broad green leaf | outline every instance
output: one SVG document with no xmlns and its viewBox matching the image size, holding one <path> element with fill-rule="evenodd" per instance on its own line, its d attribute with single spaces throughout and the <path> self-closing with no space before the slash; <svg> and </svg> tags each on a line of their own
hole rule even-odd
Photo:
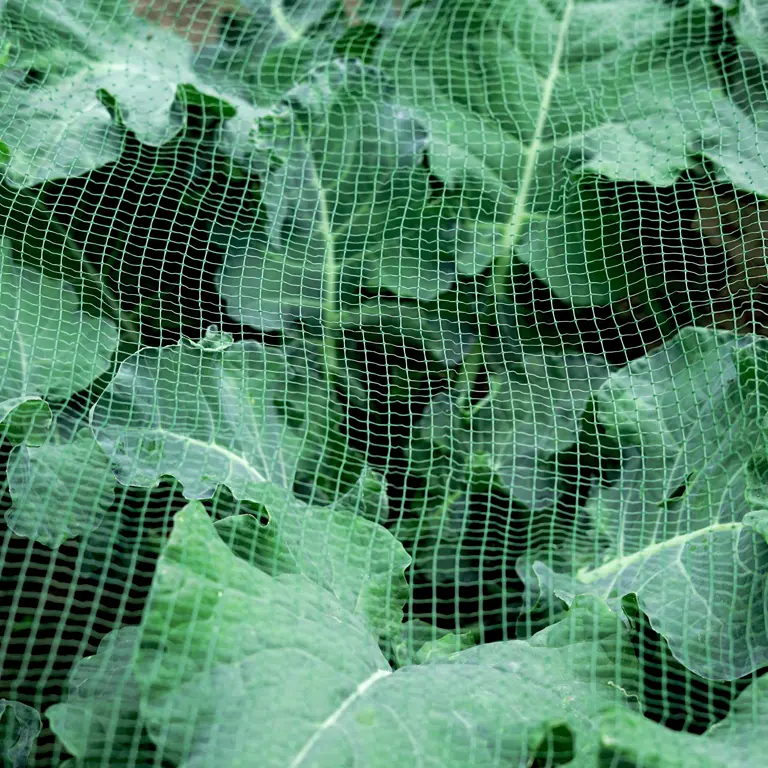
<svg viewBox="0 0 768 768">
<path fill-rule="evenodd" d="M 765 85 L 768 74 L 768 47 L 765 30 L 768 23 L 768 5 L 762 0 L 736 0 L 726 17 L 730 23 L 729 35 L 712 56 L 718 65 L 723 67 L 724 88 L 714 102 L 715 120 L 701 126 L 700 149 L 703 156 L 712 163 L 715 179 L 730 183 L 738 189 L 768 198 L 768 173 L 765 168 L 768 155 L 768 91 Z"/>
<path fill-rule="evenodd" d="M 765 763 L 765 744 L 768 737 L 768 678 L 760 677 L 747 687 L 734 702 L 728 716 L 701 736 L 670 730 L 629 711 L 617 712 L 607 717 L 602 731 L 600 768 L 619 765 L 632 765 L 665 768 L 757 768 Z"/>
<path fill-rule="evenodd" d="M 768 197 L 768 173 L 766 159 L 768 155 L 768 103 L 757 103 L 747 112 L 732 102 L 721 98 L 717 103 L 717 124 L 702 135 L 702 152 L 714 165 L 716 177 L 719 181 L 730 182 L 738 189 L 754 193 L 762 197 Z M 737 51 L 740 62 L 744 54 Z"/>
<path fill-rule="evenodd" d="M 80 82 L 62 82 L 54 86 L 27 91 L 0 81 L 3 108 L 0 112 L 0 136 L 8 148 L 7 179 L 16 186 L 31 187 L 43 181 L 81 175 L 115 161 L 119 157 L 123 144 L 122 132 L 114 123 L 107 109 L 98 100 L 95 86 L 82 88 Z"/>
<path fill-rule="evenodd" d="M 589 177 L 568 191 L 557 214 L 539 214 L 530 216 L 520 230 L 515 252 L 537 276 L 545 281 L 555 296 L 581 306 L 589 306 L 615 302 L 629 295 L 636 296 L 643 291 L 646 274 L 642 262 L 642 246 L 639 240 L 631 243 L 628 234 L 622 233 L 621 219 L 622 213 L 614 192 L 612 200 L 610 192 L 601 191 L 595 179 Z"/>
<path fill-rule="evenodd" d="M 379 292 L 386 291 L 405 299 L 414 299 L 426 302 L 434 300 L 453 285 L 457 278 L 455 265 L 440 248 L 438 232 L 442 209 L 440 203 L 425 204 L 419 201 L 403 206 L 394 201 L 389 207 L 389 220 L 382 241 L 365 250 L 365 276 L 367 286 Z"/>
<path fill-rule="evenodd" d="M 610 541 L 608 548 L 575 575 L 557 574 L 540 562 L 533 567 L 541 582 L 569 603 L 575 595 L 587 593 L 613 600 L 635 593 L 641 610 L 647 615 L 654 629 L 665 637 L 674 656 L 695 673 L 710 679 L 733 679 L 747 674 L 768 662 L 768 639 L 763 593 L 768 564 L 768 545 L 760 527 L 754 484 L 766 481 L 764 476 L 753 477 L 751 497 L 746 495 L 754 451 L 763 454 L 765 442 L 761 390 L 768 365 L 768 349 L 762 340 L 690 327 L 652 354 L 611 375 L 596 396 L 596 416 L 606 438 L 598 449 L 618 451 L 619 465 L 602 484 L 594 485 L 586 510 L 596 529 Z"/>
<path fill-rule="evenodd" d="M 258 121 L 255 141 L 270 162 L 261 197 L 266 216 L 264 227 L 229 241 L 227 259 L 220 276 L 220 291 L 232 316 L 261 330 L 283 329 L 289 321 L 306 321 L 319 316 L 322 309 L 338 311 L 350 292 L 352 302 L 359 301 L 359 267 L 345 263 L 353 255 L 376 246 L 371 238 L 381 239 L 387 223 L 380 221 L 401 185 L 393 183 L 397 173 L 406 178 L 420 160 L 421 140 L 417 125 L 384 98 L 375 98 L 382 91 L 374 73 L 354 66 L 334 62 L 313 73 L 313 77 L 288 92 L 272 114 Z M 344 287 L 351 280 L 351 292 Z"/>
<path fill-rule="evenodd" d="M 65 540 L 85 534 L 98 528 L 115 497 L 115 479 L 106 456 L 87 430 L 83 430 L 73 435 L 55 431 L 46 443 L 38 447 L 23 445 L 15 446 L 8 459 L 7 474 L 12 506 L 5 514 L 6 522 L 15 535 L 28 538 L 52 548 L 58 548 Z"/>
<path fill-rule="evenodd" d="M 307 402 L 307 382 L 302 373 L 293 374 L 280 350 L 245 340 L 227 347 L 183 340 L 178 345 L 142 349 L 124 361 L 91 412 L 91 425 L 96 439 L 115 466 L 118 479 L 126 485 L 153 486 L 167 473 L 182 482 L 187 498 L 210 498 L 218 484 L 225 484 L 237 498 L 243 498 L 250 485 L 270 482 L 290 488 L 305 439 L 306 417 L 301 413 Z M 288 404 L 302 426 L 289 426 Z"/>
<path fill-rule="evenodd" d="M 523 260 L 560 298 L 578 305 L 606 304 L 626 295 L 630 287 L 623 283 L 624 253 L 618 231 L 607 237 L 601 223 L 616 211 L 568 204 L 569 190 L 584 174 L 599 174 L 613 180 L 669 185 L 694 164 L 701 127 L 713 119 L 712 97 L 719 85 L 716 69 L 700 57 L 698 38 L 706 39 L 709 13 L 696 3 L 682 9 L 648 0 L 615 0 L 596 5 L 575 0 L 553 3 L 541 1 L 511 4 L 497 0 L 486 5 L 452 0 L 417 5 L 384 39 L 376 62 L 393 80 L 398 103 L 427 129 L 430 170 L 449 185 L 463 187 L 465 195 L 483 198 L 495 221 L 506 230 L 503 250 Z"/>
<path fill-rule="evenodd" d="M 114 297 L 106 290 L 101 278 L 100 270 L 89 260 L 76 242 L 77 228 L 72 226 L 72 220 L 64 224 L 47 204 L 39 190 L 22 190 L 0 185 L 0 227 L 11 246 L 14 258 L 24 265 L 42 271 L 47 277 L 65 280 L 77 292 L 84 310 L 96 316 L 105 315 L 114 321 L 118 315 Z"/>
<path fill-rule="evenodd" d="M 47 42 L 66 65 L 45 71 L 44 83 L 20 88 L 21 73 L 9 68 L 0 80 L 3 107 L 0 113 L 0 136 L 11 154 L 8 166 L 12 183 L 25 188 L 43 181 L 81 175 L 116 160 L 123 148 L 123 126 L 141 142 L 157 147 L 173 139 L 185 126 L 187 103 L 204 101 L 209 109 L 215 108 L 220 118 L 232 117 L 237 111 L 226 99 L 205 84 L 192 68 L 192 48 L 180 37 L 162 29 L 154 29 L 125 13 L 127 3 L 115 17 L 106 7 L 101 15 L 91 4 L 62 0 L 55 4 L 62 15 L 56 22 L 63 30 L 73 30 L 73 38 L 69 41 L 62 35 Z M 39 10 L 40 0 L 28 10 L 11 2 L 4 19 L 12 34 L 20 33 L 21 66 L 26 55 L 41 55 L 36 29 L 44 41 L 51 16 Z"/>
<path fill-rule="evenodd" d="M 470 649 L 430 663 L 392 671 L 367 628 L 329 592 L 298 575 L 270 576 L 241 560 L 220 540 L 200 503 L 192 503 L 176 516 L 174 529 L 160 560 L 142 630 L 142 647 L 150 652 L 146 661 L 139 656 L 137 671 L 144 696 L 143 710 L 151 736 L 166 755 L 188 767 L 250 765 L 255 753 L 263 766 L 390 766 L 394 763 L 489 766 L 524 764 L 546 746 L 552 727 L 566 725 L 577 748 L 595 745 L 599 713 L 626 700 L 620 686 L 631 683 L 635 671 L 617 621 L 595 601 L 580 602 L 561 629 L 535 637 L 532 642 L 512 641 Z M 264 729 L 263 721 L 283 726 Z"/>
<path fill-rule="evenodd" d="M 67 282 L 46 276 L 35 270 L 19 264 L 12 258 L 9 244 L 6 240 L 0 246 L 0 402 L 38 396 L 52 400 L 63 400 L 85 387 L 107 370 L 116 347 L 118 334 L 114 324 L 105 319 L 93 316 L 83 311 L 77 293 Z"/>
<path fill-rule="evenodd" d="M 768 22 L 768 4 L 763 0 L 730 0 L 722 4 L 729 27 L 727 36 L 713 53 L 713 58 L 723 70 L 724 87 L 719 98 L 715 100 L 716 121 L 701 126 L 700 151 L 712 165 L 713 174 L 718 181 L 730 183 L 738 189 L 768 198 L 768 174 L 766 170 L 766 158 L 768 154 L 768 90 L 765 85 L 768 74 L 768 45 L 766 41 L 766 26 Z M 761 250 L 758 243 L 752 250 Z"/>
<path fill-rule="evenodd" d="M 471 221 L 469 212 L 456 205 L 448 196 L 430 192 L 428 177 L 423 168 L 411 173 L 408 183 L 393 188 L 393 197 L 374 210 L 367 238 L 368 244 L 364 256 L 364 278 L 368 287 L 379 292 L 386 291 L 402 298 L 431 302 L 449 290 L 460 277 L 474 276 L 482 273 L 501 251 L 505 235 L 503 228 L 486 221 Z"/>
<path fill-rule="evenodd" d="M 3 759 L 4 764 L 10 768 L 25 768 L 29 756 L 42 727 L 42 723 L 40 715 L 36 709 L 22 703 L 6 699 L 0 699 L 0 755 Z"/>
<path fill-rule="evenodd" d="M 229 81 L 251 102 L 260 105 L 272 103 L 314 70 L 328 62 L 334 56 L 333 43 L 346 29 L 340 8 L 334 0 L 256 0 L 247 4 L 247 13 L 237 14 L 222 33 L 222 40 L 203 49 L 196 62 L 196 68 L 206 72 L 208 79 L 214 82 Z"/>
<path fill-rule="evenodd" d="M 269 251 L 269 237 L 261 231 L 256 231 L 241 237 L 233 238 L 228 245 L 226 263 L 220 275 L 219 289 L 222 297 L 226 303 L 228 314 L 246 324 L 264 331 L 281 330 L 292 322 L 319 317 L 322 311 L 322 266 Z"/>
<path fill-rule="evenodd" d="M 557 467 L 554 460 L 556 455 L 571 448 L 576 441 L 584 408 L 593 392 L 599 388 L 609 373 L 605 360 L 593 355 L 525 353 L 507 362 L 505 371 L 491 374 L 489 378 L 489 395 L 472 406 L 437 398 L 420 424 L 420 440 L 431 442 L 438 451 L 445 454 L 456 469 L 476 463 L 485 463 L 516 501 L 533 510 L 540 510 L 552 506 L 556 497 Z"/>
<path fill-rule="evenodd" d="M 557 355 L 525 355 L 516 362 L 511 362 L 504 374 L 494 375 L 488 400 L 472 408 L 465 440 L 471 435 L 471 445 L 465 442 L 465 450 L 488 454 L 493 468 L 515 498 L 534 510 L 554 503 L 556 483 L 555 467 L 551 463 L 554 456 L 572 447 L 576 440 L 585 406 L 592 392 L 601 385 L 608 373 L 606 362 L 597 356 L 573 354 Z"/>
<path fill-rule="evenodd" d="M 44 62 L 55 67 L 65 67 L 71 64 L 71 57 L 79 64 L 79 56 L 91 55 L 110 43 L 94 33 L 96 29 L 102 32 L 105 26 L 129 26 L 136 23 L 129 0 L 83 0 L 77 4 L 69 0 L 6 0 L 2 9 L 7 35 L 20 48 L 33 46 Z M 59 55 L 62 49 L 66 49 L 64 55 Z"/>
<path fill-rule="evenodd" d="M 472 283 L 463 283 L 439 297 L 437 301 L 416 305 L 410 302 L 387 298 L 370 299 L 357 307 L 342 312 L 341 323 L 350 336 L 357 332 L 397 354 L 407 347 L 423 349 L 429 359 L 439 363 L 441 370 L 454 367 L 461 362 L 475 340 L 477 333 L 478 316 L 482 310 L 483 297 Z M 350 354 L 347 361 L 351 368 L 366 370 L 365 358 L 360 359 Z M 405 368 L 403 376 L 414 381 L 418 378 L 416 371 Z M 391 370 L 397 380 L 396 363 L 392 360 Z M 390 382 L 391 389 L 395 389 L 394 380 Z"/>
<path fill-rule="evenodd" d="M 768 4 L 763 0 L 739 0 L 737 13 L 732 18 L 732 22 L 738 41 L 743 45 L 753 50 L 761 58 L 763 62 L 768 63 Z"/>
<path fill-rule="evenodd" d="M 139 627 L 125 627 L 109 633 L 101 642 L 96 654 L 81 659 L 70 673 L 67 680 L 67 692 L 62 701 L 48 708 L 46 713 L 51 729 L 77 761 L 77 765 L 97 765 L 105 755 L 110 755 L 110 765 L 131 765 L 145 758 L 147 764 L 151 763 L 152 755 L 141 755 L 143 746 L 139 708 L 140 690 L 134 675 L 134 661 L 138 652 Z"/>
<path fill-rule="evenodd" d="M 385 519 L 387 508 L 386 491 L 379 477 L 367 469 L 355 487 L 330 506 L 311 506 L 298 501 L 288 492 L 273 486 L 256 486 L 245 498 L 269 517 L 268 526 L 259 526 L 259 519 L 251 515 L 238 515 L 218 521 L 215 526 L 220 536 L 237 554 L 268 573 L 304 575 L 314 583 L 331 591 L 345 608 L 355 615 L 362 615 L 372 631 L 385 640 L 399 633 L 402 621 L 402 608 L 409 595 L 404 572 L 411 561 L 400 543 L 375 520 Z"/>
<path fill-rule="evenodd" d="M 25 442 L 30 445 L 38 445 L 44 441 L 48 433 L 53 418 L 50 407 L 42 398 L 34 396 L 23 396 L 0 401 L 0 430 L 3 437 L 14 443 Z"/>
</svg>

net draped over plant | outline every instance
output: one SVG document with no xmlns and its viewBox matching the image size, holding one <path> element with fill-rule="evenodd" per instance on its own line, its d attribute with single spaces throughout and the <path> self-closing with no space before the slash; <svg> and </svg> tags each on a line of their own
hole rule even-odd
<svg viewBox="0 0 768 768">
<path fill-rule="evenodd" d="M 0 5 L 0 744 L 5 766 L 205 768 L 545 768 L 762 768 L 768 750 L 768 459 L 768 2 L 755 0 L 3 0 Z"/>
</svg>

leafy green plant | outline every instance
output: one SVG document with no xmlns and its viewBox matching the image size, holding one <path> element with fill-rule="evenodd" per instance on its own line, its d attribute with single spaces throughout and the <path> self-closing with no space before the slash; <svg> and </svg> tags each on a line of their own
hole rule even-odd
<svg viewBox="0 0 768 768">
<path fill-rule="evenodd" d="M 125 1 L 9 0 L 0 9 L 0 489 L 4 525 L 0 573 L 0 707 L 5 761 L 14 766 L 341 766 L 712 766 L 761 765 L 766 725 L 768 522 L 768 350 L 755 308 L 751 334 L 696 322 L 722 316 L 722 300 L 759 302 L 764 289 L 768 68 L 759 3 L 623 0 L 273 2 L 201 9 L 189 43 L 195 5 L 180 3 L 178 21 Z"/>
</svg>

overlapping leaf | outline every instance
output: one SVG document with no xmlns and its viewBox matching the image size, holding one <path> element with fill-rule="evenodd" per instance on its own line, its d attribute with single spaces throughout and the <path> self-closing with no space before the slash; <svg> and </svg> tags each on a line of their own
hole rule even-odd
<svg viewBox="0 0 768 768">
<path fill-rule="evenodd" d="M 617 685 L 631 685 L 635 673 L 616 621 L 591 602 L 580 604 L 566 621 L 528 642 L 512 641 L 470 649 L 432 663 L 392 671 L 367 628 L 330 593 L 301 576 L 269 576 L 235 557 L 217 536 L 201 505 L 193 503 L 177 516 L 174 531 L 161 559 L 143 629 L 143 646 L 161 650 L 136 668 L 147 702 L 144 710 L 152 737 L 164 751 L 187 766 L 248 765 L 255 750 L 265 766 L 336 765 L 389 766 L 394 761 L 436 763 L 447 766 L 518 764 L 545 750 L 551 728 L 565 724 L 577 747 L 596 747 L 595 728 L 600 711 L 625 699 Z M 250 716 L 253 711 L 285 727 L 266 729 Z"/>
<path fill-rule="evenodd" d="M 736 699 L 728 716 L 701 736 L 669 730 L 636 714 L 625 711 L 606 718 L 601 737 L 601 756 L 600 767 L 626 764 L 672 768 L 730 768 L 734 766 L 757 768 L 763 764 L 765 759 L 764 745 L 768 735 L 768 678 L 762 677 L 751 684 Z"/>
<path fill-rule="evenodd" d="M 117 330 L 112 322 L 102 317 L 96 317 L 83 311 L 78 295 L 68 283 L 45 275 L 14 260 L 8 242 L 4 241 L 0 248 L 0 418 L 13 437 L 20 439 L 26 436 L 39 443 L 50 422 L 51 412 L 43 398 L 59 402 L 88 385 L 108 368 L 117 344 Z"/>
<path fill-rule="evenodd" d="M 755 452 L 764 452 L 765 439 L 761 393 L 768 364 L 768 348 L 761 340 L 694 328 L 687 329 L 655 353 L 610 376 L 596 397 L 596 416 L 607 437 L 600 450 L 619 450 L 620 464 L 604 483 L 595 486 L 586 509 L 597 530 L 612 543 L 599 559 L 573 576 L 554 573 L 540 562 L 533 567 L 540 580 L 568 602 L 577 594 L 590 593 L 612 600 L 633 593 L 655 629 L 664 636 L 676 658 L 699 675 L 714 679 L 735 679 L 768 662 L 764 586 L 768 565 L 768 547 L 761 524 L 760 505 L 754 500 L 765 496 L 759 489 L 766 476 L 755 472 Z M 759 487 L 747 495 L 749 474 Z"/>
<path fill-rule="evenodd" d="M 42 398 L 34 396 L 21 396 L 0 401 L 0 429 L 2 429 L 2 436 L 14 443 L 27 442 L 31 444 L 38 444 L 43 441 L 48 433 L 52 420 L 52 413 L 50 407 Z"/>
<path fill-rule="evenodd" d="M 254 232 L 237 234 L 227 243 L 228 257 L 219 286 L 231 315 L 264 330 L 283 329 L 297 321 L 313 324 L 324 307 L 329 311 L 358 308 L 365 289 L 423 301 L 434 301 L 461 277 L 482 272 L 492 260 L 495 242 L 502 236 L 491 223 L 472 221 L 467 210 L 431 191 L 427 172 L 421 167 L 423 135 L 418 124 L 393 104 L 391 96 L 376 72 L 332 65 L 326 71 L 318 70 L 304 83 L 284 95 L 284 105 L 269 119 L 261 118 L 256 142 L 270 157 L 262 199 L 267 221 Z"/>
<path fill-rule="evenodd" d="M 52 548 L 58 547 L 67 539 L 76 537 L 96 529 L 114 500 L 115 479 L 106 456 L 87 430 L 69 435 L 63 430 L 58 430 L 40 447 L 25 445 L 16 446 L 9 456 L 7 469 L 9 489 L 13 503 L 5 515 L 8 526 L 17 535 L 29 538 Z"/>
<path fill-rule="evenodd" d="M 55 3 L 56 14 L 41 0 L 30 3 L 7 3 L 2 21 L 19 40 L 20 57 L 1 73 L 0 88 L 3 106 L 0 112 L 0 137 L 9 151 L 8 167 L 10 180 L 20 187 L 32 186 L 43 181 L 81 175 L 116 160 L 123 149 L 123 127 L 131 132 L 142 142 L 156 147 L 170 140 L 184 128 L 188 103 L 205 104 L 223 118 L 234 116 L 236 110 L 229 101 L 203 81 L 192 69 L 192 48 L 179 37 L 139 22 L 132 14 L 128 2 L 118 2 L 110 8 L 64 0 Z M 24 82 L 28 68 L 43 72 L 43 84 Z"/>
<path fill-rule="evenodd" d="M 561 297 L 578 304 L 607 303 L 629 289 L 620 229 L 603 221 L 618 213 L 601 205 L 579 205 L 578 175 L 599 174 L 611 179 L 669 185 L 695 163 L 693 145 L 713 113 L 710 95 L 719 84 L 716 70 L 700 56 L 698 41 L 706 40 L 708 15 L 702 4 L 680 9 L 648 0 L 594 4 L 578 2 L 490 3 L 485 5 L 459 0 L 443 0 L 418 6 L 384 39 L 377 62 L 395 83 L 398 103 L 427 129 L 430 169 L 448 184 L 462 187 L 465 195 L 484 197 L 496 221 L 507 231 L 498 255 L 503 262 L 512 248 Z"/>
<path fill-rule="evenodd" d="M 283 105 L 270 118 L 260 120 L 256 140 L 271 161 L 262 196 L 267 219 L 262 229 L 230 242 L 227 261 L 220 278 L 221 290 L 231 315 L 264 330 L 283 328 L 290 319 L 312 319 L 325 307 L 332 312 L 339 310 L 338 295 L 344 301 L 349 290 L 353 302 L 360 289 L 360 263 L 350 264 L 346 260 L 378 245 L 387 226 L 388 208 L 419 163 L 421 146 L 418 126 L 385 99 L 377 100 L 374 95 L 381 90 L 374 73 L 356 67 L 332 64 L 286 94 Z M 373 96 L 365 96 L 365 87 L 372 89 Z"/>
<path fill-rule="evenodd" d="M 373 632 L 386 642 L 399 633 L 402 620 L 402 608 L 408 596 L 404 572 L 410 561 L 404 549 L 380 523 L 386 519 L 388 502 L 385 489 L 377 476 L 366 469 L 355 487 L 330 506 L 310 506 L 297 501 L 291 494 L 275 486 L 255 486 L 246 497 L 270 518 L 268 525 L 262 528 L 256 516 L 242 515 L 225 518 L 215 524 L 220 537 L 239 555 L 268 573 L 302 575 L 333 593 L 344 607 L 356 616 L 361 616 Z"/>
<path fill-rule="evenodd" d="M 221 32 L 221 39 L 203 48 L 197 63 L 214 82 L 229 82 L 253 103 L 261 105 L 271 104 L 318 66 L 323 66 L 333 55 L 333 43 L 346 29 L 340 7 L 332 0 L 299 0 L 272 2 L 258 0 L 245 7 Z"/>
<path fill-rule="evenodd" d="M 139 627 L 125 627 L 108 634 L 101 642 L 97 654 L 80 660 L 68 677 L 68 691 L 63 701 L 48 708 L 46 712 L 50 727 L 74 758 L 73 765 L 95 765 L 107 754 L 111 753 L 111 765 L 130 764 L 127 758 L 133 753 L 134 759 L 151 761 L 151 754 L 141 754 L 148 745 L 142 744 L 139 706 L 140 690 L 134 676 L 133 665 L 139 646 Z"/>
<path fill-rule="evenodd" d="M 154 486 L 165 473 L 181 481 L 187 498 L 210 498 L 218 484 L 226 484 L 237 498 L 243 498 L 249 485 L 270 482 L 290 488 L 306 437 L 307 422 L 289 425 L 288 403 L 298 415 L 307 398 L 306 372 L 293 374 L 282 351 L 253 342 L 212 341 L 208 338 L 196 343 L 185 340 L 176 345 L 141 350 L 124 361 L 91 413 L 91 425 L 96 439 L 115 465 L 118 479 L 127 485 Z"/>
<path fill-rule="evenodd" d="M 576 441 L 584 408 L 592 393 L 599 388 L 608 373 L 605 361 L 599 357 L 575 354 L 526 354 L 508 363 L 506 372 L 491 375 L 489 395 L 479 403 L 462 405 L 444 398 L 435 400 L 432 409 L 424 416 L 419 447 L 426 441 L 458 467 L 471 465 L 483 455 L 494 473 L 515 500 L 533 510 L 551 507 L 556 499 L 556 455 L 571 448 Z M 426 471 L 435 471 L 431 464 Z"/>
</svg>

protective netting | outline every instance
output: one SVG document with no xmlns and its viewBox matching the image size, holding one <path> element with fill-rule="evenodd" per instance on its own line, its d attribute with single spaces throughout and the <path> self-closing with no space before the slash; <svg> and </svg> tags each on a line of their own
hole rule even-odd
<svg viewBox="0 0 768 768">
<path fill-rule="evenodd" d="M 768 766 L 768 573 L 768 262 L 768 2 L 751 0 L 4 0 L 0 4 L 0 503 L 0 749 L 6 766 L 245 768 L 717 767 Z"/>
</svg>

